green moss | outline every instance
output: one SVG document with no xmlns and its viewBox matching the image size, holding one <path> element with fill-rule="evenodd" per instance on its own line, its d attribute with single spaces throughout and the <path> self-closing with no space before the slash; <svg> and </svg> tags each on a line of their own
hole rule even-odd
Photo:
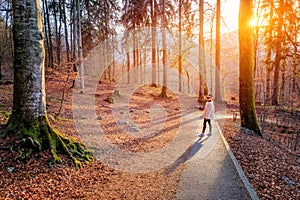
<svg viewBox="0 0 300 200">
<path fill-rule="evenodd" d="M 8 118 L 7 119 L 10 117 L 11 113 L 12 112 L 4 111 L 0 113 L 2 114 L 0 115 L 4 118 Z"/>
<path fill-rule="evenodd" d="M 53 117 L 57 120 L 62 121 L 70 121 L 73 119 L 67 118 L 62 117 L 58 116 Z"/>
<path fill-rule="evenodd" d="M 30 158 L 33 153 L 39 151 L 47 149 L 50 150 L 53 159 L 52 159 L 51 163 L 56 164 L 62 162 L 62 161 L 58 154 L 62 153 L 65 154 L 71 158 L 76 166 L 77 167 L 82 167 L 81 161 L 88 163 L 93 162 L 89 152 L 84 148 L 83 144 L 71 138 L 66 137 L 66 136 L 52 128 L 49 122 L 47 117 L 41 117 L 37 119 L 33 120 L 28 123 L 23 123 L 19 120 L 15 120 L 13 116 L 10 119 L 5 131 L 6 135 L 12 134 L 21 142 L 18 144 L 19 154 L 17 157 L 18 160 L 26 160 Z"/>
<path fill-rule="evenodd" d="M 11 90 L 5 90 L 4 89 L 3 94 L 8 95 L 13 95 L 13 91 Z"/>
</svg>

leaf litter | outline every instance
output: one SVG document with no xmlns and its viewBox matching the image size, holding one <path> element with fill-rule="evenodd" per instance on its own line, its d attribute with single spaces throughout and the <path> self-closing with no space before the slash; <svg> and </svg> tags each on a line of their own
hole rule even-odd
<svg viewBox="0 0 300 200">
<path fill-rule="evenodd" d="M 76 169 L 71 161 L 62 155 L 63 163 L 52 166 L 48 164 L 51 158 L 50 153 L 44 151 L 34 154 L 31 160 L 25 163 L 14 160 L 18 153 L 9 148 L 13 141 L 9 138 L 0 139 L 0 199 L 132 199 L 173 199 L 184 165 L 180 165 L 177 169 L 168 174 L 164 168 L 156 171 L 145 173 L 132 173 L 120 171 L 109 167 L 97 160 L 81 169 Z M 264 138 L 258 137 L 239 127 L 240 122 L 227 119 L 223 128 L 223 133 L 231 148 L 249 180 L 255 189 L 260 199 L 300 199 L 300 161 L 299 154 L 294 154 Z M 141 140 L 121 133 L 118 122 L 113 119 L 110 102 L 105 101 L 108 95 L 113 94 L 113 84 L 104 81 L 99 85 L 96 96 L 98 105 L 96 108 L 99 124 L 107 133 L 113 143 L 134 152 L 147 152 L 161 148 L 172 140 L 180 124 L 180 120 L 175 117 L 180 113 L 180 106 L 175 97 L 164 100 L 156 98 L 159 93 L 158 89 L 152 89 L 145 87 L 139 88 L 130 100 L 130 115 L 137 127 L 150 125 L 149 104 L 158 103 L 166 107 L 168 119 L 164 125 L 168 132 L 159 132 Z M 61 113 L 58 117 L 54 117 L 58 111 L 62 92 L 66 83 L 67 77 L 66 73 L 62 73 L 57 70 L 47 69 L 46 76 L 47 110 L 52 126 L 71 137 L 79 138 L 74 125 L 72 109 L 72 78 L 69 80 Z M 12 105 L 12 85 L 0 85 L 0 130 L 4 129 L 4 125 L 7 121 Z M 126 122 L 122 122 L 121 126 L 129 124 Z"/>
</svg>

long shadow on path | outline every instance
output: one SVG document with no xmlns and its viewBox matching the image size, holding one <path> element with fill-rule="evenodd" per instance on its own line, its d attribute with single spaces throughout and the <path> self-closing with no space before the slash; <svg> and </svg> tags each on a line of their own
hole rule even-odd
<svg viewBox="0 0 300 200">
<path fill-rule="evenodd" d="M 208 140 L 210 136 L 207 136 L 204 140 L 203 137 L 199 137 L 194 143 L 190 145 L 184 153 L 170 166 L 166 171 L 167 174 L 171 173 L 177 169 L 180 165 L 186 162 L 190 159 L 196 155 L 196 154 L 204 145 L 203 143 L 207 140 Z"/>
<path fill-rule="evenodd" d="M 251 199 L 247 190 L 243 184 L 229 155 L 222 140 L 219 132 L 215 132 L 212 136 L 206 136 L 203 138 L 198 138 L 174 164 L 168 168 L 167 173 L 174 171 L 179 166 L 184 163 L 186 164 L 185 168 L 182 173 L 180 182 L 174 199 L 179 200 L 198 200 L 207 199 L 212 200 L 219 199 L 217 200 L 224 199 L 224 200 L 233 199 L 246 200 Z M 202 151 L 208 147 L 204 145 L 212 145 L 212 148 L 204 152 Z M 215 142 L 211 143 L 215 138 Z"/>
</svg>

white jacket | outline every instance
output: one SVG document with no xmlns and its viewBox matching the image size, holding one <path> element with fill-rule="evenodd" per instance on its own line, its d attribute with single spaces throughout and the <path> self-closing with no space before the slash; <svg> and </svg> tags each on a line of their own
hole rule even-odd
<svg viewBox="0 0 300 200">
<path fill-rule="evenodd" d="M 213 101 L 208 101 L 207 103 L 206 101 L 204 112 L 204 118 L 213 120 L 214 118 L 214 113 L 215 109 Z"/>
</svg>

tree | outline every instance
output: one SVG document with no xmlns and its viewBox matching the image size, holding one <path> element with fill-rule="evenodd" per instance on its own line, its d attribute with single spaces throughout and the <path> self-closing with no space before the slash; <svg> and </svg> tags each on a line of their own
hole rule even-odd
<svg viewBox="0 0 300 200">
<path fill-rule="evenodd" d="M 179 45 L 179 49 L 178 64 L 178 71 L 179 87 L 179 91 L 182 92 L 182 0 L 179 0 L 179 6 L 178 4 L 179 14 L 179 20 L 178 25 L 179 33 L 179 37 L 178 41 Z"/>
<path fill-rule="evenodd" d="M 199 70 L 200 74 L 199 75 L 199 89 L 198 102 L 204 103 L 205 102 L 204 95 L 205 95 L 204 88 L 204 82 L 203 77 L 206 75 L 205 70 L 206 67 L 205 62 L 205 56 L 204 37 L 204 0 L 200 0 L 199 3 L 199 44 L 198 48 Z"/>
<path fill-rule="evenodd" d="M 216 13 L 216 44 L 215 63 L 216 67 L 215 74 L 215 100 L 218 101 L 222 101 L 221 90 L 221 85 L 220 74 L 221 70 L 220 65 L 220 30 L 221 12 L 221 0 L 217 0 Z"/>
<path fill-rule="evenodd" d="M 154 87 L 157 87 L 158 84 L 156 82 L 156 63 L 157 45 L 157 37 L 156 39 L 157 31 L 156 27 L 157 25 L 157 13 L 158 7 L 157 9 L 157 4 L 156 0 L 150 0 L 151 20 L 151 27 L 152 39 L 151 37 L 152 49 L 151 59 L 152 65 L 152 84 L 150 84 Z"/>
<path fill-rule="evenodd" d="M 62 13 L 64 28 L 65 39 L 66 53 L 67 61 L 69 64 L 70 60 L 70 53 L 69 38 L 68 29 L 67 22 L 66 5 L 65 0 L 62 3 Z"/>
<path fill-rule="evenodd" d="M 272 40 L 273 40 L 272 38 L 274 26 L 273 15 L 273 7 L 271 6 L 267 7 L 270 9 L 269 21 L 269 25 L 266 30 L 265 32 L 266 42 L 268 44 L 267 47 L 266 52 L 267 50 L 265 62 L 266 66 L 266 89 L 265 98 L 266 102 L 264 103 L 269 103 L 271 99 L 270 97 L 271 85 L 271 72 L 273 71 L 272 58 L 271 60 L 272 52 L 272 44 L 273 44 Z"/>
<path fill-rule="evenodd" d="M 274 64 L 274 68 L 273 87 L 272 99 L 271 104 L 274 105 L 278 105 L 279 79 L 280 67 L 280 63 L 283 57 L 282 53 L 282 49 L 283 45 L 282 44 L 284 39 L 283 36 L 282 25 L 283 27 L 283 17 L 282 19 L 283 14 L 282 12 L 284 4 L 283 0 L 280 0 L 279 2 L 278 15 L 279 15 L 278 22 L 278 27 L 276 41 L 275 48 L 276 48 L 275 52 L 276 54 Z"/>
<path fill-rule="evenodd" d="M 167 63 L 167 59 L 166 34 L 166 23 L 165 14 L 165 0 L 162 0 L 160 1 L 161 5 L 161 11 L 162 9 L 161 18 L 161 23 L 162 41 L 162 48 L 163 56 L 162 60 L 163 62 L 163 84 L 161 92 L 160 97 L 165 98 L 167 97 Z"/>
<path fill-rule="evenodd" d="M 281 104 L 291 104 L 297 101 L 295 97 L 297 95 L 293 89 L 295 85 L 296 71 L 295 63 L 297 63 L 297 57 L 299 57 L 298 49 L 299 43 L 297 39 L 299 35 L 299 17 L 297 17 L 298 1 L 284 0 L 277 0 L 273 1 L 269 0 L 256 0 L 256 5 L 255 9 L 256 13 L 260 13 L 261 17 L 255 16 L 256 18 L 255 27 L 263 37 L 257 39 L 258 43 L 257 43 L 265 56 L 261 59 L 264 65 L 265 75 L 265 103 L 277 106 Z M 256 33 L 256 37 L 260 34 Z"/>
<path fill-rule="evenodd" d="M 43 2 L 44 19 L 45 37 L 45 42 L 47 51 L 46 52 L 46 66 L 53 66 L 54 62 L 53 53 L 53 45 L 52 38 L 53 38 L 51 29 L 50 22 L 49 6 L 46 0 L 41 1 Z"/>
<path fill-rule="evenodd" d="M 254 82 L 253 78 L 254 64 L 254 54 L 253 31 L 250 25 L 250 21 L 252 16 L 252 0 L 240 0 L 239 21 L 239 51 L 240 55 L 239 66 L 240 79 L 239 88 L 240 108 L 241 122 L 241 126 L 249 129 L 254 131 L 258 135 L 262 135 L 258 125 L 257 120 L 254 99 Z"/>
<path fill-rule="evenodd" d="M 91 162 L 92 160 L 88 152 L 81 143 L 67 137 L 52 128 L 48 120 L 46 112 L 45 83 L 44 62 L 45 58 L 43 28 L 42 22 L 41 11 L 39 1 L 31 0 L 15 0 L 13 3 L 13 27 L 14 49 L 14 76 L 13 105 L 12 114 L 4 131 L 1 135 L 1 137 L 12 135 L 17 141 L 14 146 L 19 150 L 21 159 L 28 159 L 33 152 L 47 149 L 51 151 L 53 158 L 53 164 L 62 161 L 57 153 L 63 153 L 72 158 L 77 167 L 81 167 L 81 161 Z"/>
<path fill-rule="evenodd" d="M 1 38 L 4 38 L 4 33 L 2 33 L 3 27 L 2 29 L 3 23 L 1 19 L 0 17 L 0 43 L 1 41 L 0 46 L 0 81 L 2 78 L 2 62 L 3 58 L 2 60 L 3 49 L 2 44 L 4 44 L 4 40 Z"/>
<path fill-rule="evenodd" d="M 11 4 L 8 2 L 4 2 L 0 7 L 0 55 L 0 79 L 4 77 L 3 76 L 2 72 L 3 67 L 8 65 L 11 66 L 13 56 L 12 41 L 12 30 L 10 25 L 11 23 L 11 18 L 9 13 L 11 12 Z"/>
<path fill-rule="evenodd" d="M 79 53 L 78 58 L 79 58 L 78 63 L 80 70 L 80 87 L 83 91 L 84 89 L 84 73 L 83 56 L 82 39 L 82 31 L 81 26 L 82 28 L 81 21 L 81 9 L 80 2 L 77 2 L 76 7 L 77 5 L 77 16 L 78 34 L 78 49 Z"/>
<path fill-rule="evenodd" d="M 78 52 L 79 48 L 78 39 L 79 34 L 80 34 L 78 30 L 79 26 L 79 21 L 78 16 L 79 16 L 78 12 L 81 12 L 77 9 L 79 8 L 78 4 L 80 3 L 76 0 L 73 0 L 73 7 L 72 11 L 73 27 L 72 25 L 73 31 L 73 40 L 72 45 L 73 43 L 73 48 L 74 66 L 74 72 L 78 72 L 78 62 L 79 56 Z M 74 88 L 76 84 L 74 79 L 73 86 Z"/>
<path fill-rule="evenodd" d="M 132 36 L 133 48 L 132 56 L 133 66 L 132 70 L 134 75 L 133 79 L 134 83 L 138 83 L 138 74 L 139 54 L 140 54 L 138 46 L 139 45 L 138 40 L 138 35 L 136 34 L 136 30 L 146 24 L 148 17 L 148 11 L 147 7 L 149 3 L 152 3 L 150 1 L 140 0 L 125 0 L 123 10 L 124 12 L 121 18 L 121 20 L 123 24 L 128 31 L 131 31 Z"/>
<path fill-rule="evenodd" d="M 0 45 L 0 81 L 2 78 L 2 53 L 1 55 L 2 49 Z"/>
</svg>

